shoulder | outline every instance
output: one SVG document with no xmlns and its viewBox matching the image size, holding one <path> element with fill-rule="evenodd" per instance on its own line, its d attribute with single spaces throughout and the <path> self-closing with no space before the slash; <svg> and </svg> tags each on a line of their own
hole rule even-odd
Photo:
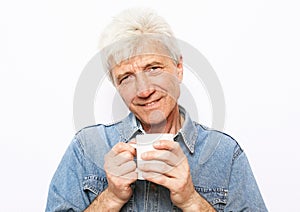
<svg viewBox="0 0 300 212">
<path fill-rule="evenodd" d="M 110 134 L 115 134 L 116 127 L 120 124 L 121 121 L 118 122 L 109 124 L 100 124 L 87 126 L 78 131 L 75 135 L 76 138 L 81 141 L 86 141 L 98 139 L 98 138 L 109 137 Z"/>
<path fill-rule="evenodd" d="M 75 135 L 74 140 L 76 144 L 81 150 L 85 156 L 97 155 L 101 154 L 105 154 L 113 145 L 119 141 L 119 134 L 117 129 L 116 131 L 116 126 L 120 123 L 118 122 L 110 124 L 101 124 L 93 125 L 85 127 L 78 131 Z"/>
<path fill-rule="evenodd" d="M 201 155 L 202 161 L 203 163 L 208 160 L 208 159 L 213 156 L 235 159 L 233 158 L 237 156 L 243 152 L 242 148 L 240 146 L 236 140 L 230 135 L 224 132 L 218 130 L 212 129 L 197 123 L 195 123 L 196 126 L 198 130 L 198 137 L 197 141 L 198 151 L 201 152 L 202 157 Z"/>
<path fill-rule="evenodd" d="M 217 140 L 218 142 L 218 144 L 222 144 L 222 145 L 230 147 L 230 146 L 234 147 L 238 145 L 239 145 L 235 138 L 228 134 L 222 131 L 211 128 L 208 127 L 195 122 L 194 122 L 198 130 L 199 136 L 198 134 L 198 138 L 203 139 L 207 142 L 211 142 L 213 140 Z"/>
</svg>

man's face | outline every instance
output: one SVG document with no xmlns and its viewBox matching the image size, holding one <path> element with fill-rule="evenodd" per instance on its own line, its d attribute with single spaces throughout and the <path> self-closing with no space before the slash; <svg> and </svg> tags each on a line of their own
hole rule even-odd
<svg viewBox="0 0 300 212">
<path fill-rule="evenodd" d="M 183 70 L 181 60 L 177 65 L 170 57 L 152 54 L 148 55 L 136 56 L 122 62 L 112 70 L 113 81 L 116 87 L 128 108 L 132 111 L 143 124 L 153 125 L 162 123 L 169 119 L 177 108 L 177 103 L 180 93 L 180 87 L 179 85 L 182 79 L 182 74 Z"/>
</svg>

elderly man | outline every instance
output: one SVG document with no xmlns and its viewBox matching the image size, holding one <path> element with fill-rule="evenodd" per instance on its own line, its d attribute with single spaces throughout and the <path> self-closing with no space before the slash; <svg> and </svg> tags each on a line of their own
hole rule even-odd
<svg viewBox="0 0 300 212">
<path fill-rule="evenodd" d="M 245 154 L 236 141 L 226 134 L 212 130 L 192 121 L 187 111 L 177 103 L 180 93 L 180 85 L 183 75 L 183 65 L 182 56 L 168 24 L 160 17 L 150 10 L 144 9 L 130 9 L 119 14 L 103 33 L 101 40 L 103 61 L 112 82 L 131 112 L 128 116 L 119 122 L 108 125 L 99 125 L 86 127 L 78 132 L 67 150 L 53 178 L 50 186 L 46 211 L 202 211 L 267 211 L 248 162 Z M 163 133 L 173 134 L 173 140 L 158 140 L 153 145 L 154 150 L 143 153 L 141 156 L 144 161 L 158 161 L 161 163 L 151 163 L 140 165 L 137 169 L 136 160 L 136 150 L 133 144 L 138 134 L 152 134 Z M 142 175 L 142 179 L 138 178 L 137 170 Z"/>
</svg>

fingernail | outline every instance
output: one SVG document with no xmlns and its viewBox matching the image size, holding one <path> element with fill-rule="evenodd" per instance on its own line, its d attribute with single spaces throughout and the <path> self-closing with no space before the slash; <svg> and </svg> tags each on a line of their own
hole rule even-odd
<svg viewBox="0 0 300 212">
<path fill-rule="evenodd" d="M 155 141 L 153 144 L 153 146 L 157 147 L 160 146 L 160 141 Z"/>
</svg>

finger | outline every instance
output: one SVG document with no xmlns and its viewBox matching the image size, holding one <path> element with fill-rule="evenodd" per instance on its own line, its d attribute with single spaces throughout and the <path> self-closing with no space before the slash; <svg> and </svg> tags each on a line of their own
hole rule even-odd
<svg viewBox="0 0 300 212">
<path fill-rule="evenodd" d="M 163 149 L 172 151 L 175 147 L 174 148 L 174 144 L 176 144 L 176 142 L 168 140 L 157 140 L 159 141 L 156 141 L 153 143 L 153 147 L 156 149 Z"/>
<path fill-rule="evenodd" d="M 133 161 L 129 161 L 124 163 L 119 166 L 117 166 L 114 164 L 105 164 L 105 171 L 111 175 L 116 176 L 120 176 L 124 175 L 128 173 L 136 170 L 136 163 Z"/>
<path fill-rule="evenodd" d="M 133 148 L 130 144 L 122 142 L 117 143 L 113 148 L 112 148 L 110 152 L 112 157 L 113 156 L 114 156 L 122 152 L 127 151 L 131 152 L 134 156 L 135 152 L 135 148 Z"/>
<path fill-rule="evenodd" d="M 130 184 L 131 183 L 136 181 L 138 177 L 138 173 L 134 170 L 134 171 L 128 173 L 122 176 L 122 178 L 124 178 L 130 180 Z"/>
<path fill-rule="evenodd" d="M 142 172 L 142 177 L 146 180 L 157 184 L 159 184 L 155 182 L 158 181 L 156 182 L 161 182 L 161 180 L 157 180 L 157 178 L 167 177 L 168 176 L 163 176 L 163 174 L 155 172 Z M 160 185 L 164 186 L 161 184 L 160 184 Z"/>
<path fill-rule="evenodd" d="M 147 161 L 154 160 L 158 160 L 166 163 L 171 166 L 176 166 L 180 164 L 181 162 L 185 157 L 185 155 L 183 155 L 179 157 L 172 152 L 168 150 L 155 150 L 153 151 L 149 151 L 142 154 L 141 157 L 142 159 Z"/>
<path fill-rule="evenodd" d="M 118 188 L 123 187 L 120 185 L 124 185 L 128 186 L 132 183 L 136 181 L 138 177 L 138 175 L 136 171 L 133 171 L 121 176 L 117 176 L 113 174 L 108 173 L 107 176 L 110 185 L 111 184 L 117 185 Z"/>
<path fill-rule="evenodd" d="M 134 156 L 130 152 L 126 151 L 118 154 L 119 155 L 112 156 L 112 154 L 107 154 L 105 157 L 104 168 L 106 172 L 110 172 L 115 174 L 113 175 L 120 175 L 119 172 L 124 173 L 121 171 L 119 171 L 121 165 L 128 162 L 132 162 L 135 164 L 134 160 Z"/>
<path fill-rule="evenodd" d="M 171 192 L 180 190 L 184 189 L 187 185 L 191 183 L 192 177 L 191 179 L 190 171 L 187 159 L 180 164 L 180 166 L 174 167 L 168 170 L 168 168 L 164 167 L 161 168 L 169 171 L 165 173 L 158 173 L 156 169 L 150 166 L 151 167 L 142 167 L 146 170 L 150 170 L 148 171 L 142 171 L 142 175 L 144 179 L 149 181 L 163 186 L 169 189 Z"/>
<path fill-rule="evenodd" d="M 136 146 L 137 148 L 136 139 L 135 138 L 131 139 L 128 143 L 129 145 L 135 149 L 135 154 L 134 154 L 136 157 Z"/>
<path fill-rule="evenodd" d="M 186 174 L 182 175 L 177 171 L 178 172 L 174 172 L 172 176 L 167 173 L 163 174 L 155 172 L 142 172 L 142 177 L 146 180 L 162 186 L 167 188 L 171 191 L 172 191 L 176 190 L 178 186 L 186 183 Z M 174 170 L 176 169 L 172 169 L 172 171 Z"/>
<path fill-rule="evenodd" d="M 135 172 L 136 168 L 136 163 L 133 161 L 129 161 L 125 163 L 124 163 L 119 166 L 115 166 L 109 167 L 108 171 L 109 171 L 110 174 L 115 176 L 119 176 L 121 177 L 126 175 L 131 172 Z"/>
<path fill-rule="evenodd" d="M 171 171 L 171 170 L 175 168 L 163 162 L 159 161 L 151 161 L 147 162 L 144 163 L 140 164 L 139 165 L 139 170 L 141 170 L 143 172 L 154 172 L 160 174 L 165 174 Z"/>
<path fill-rule="evenodd" d="M 184 160 L 183 160 L 176 166 L 171 166 L 161 161 L 157 161 L 153 160 L 149 161 L 141 161 L 143 162 L 139 164 L 139 170 L 141 170 L 143 172 L 153 172 L 164 175 L 171 178 L 178 178 L 182 179 L 188 175 L 186 174 L 191 172 L 190 171 L 187 159 Z"/>
<path fill-rule="evenodd" d="M 127 143 L 130 144 L 136 144 L 136 139 L 134 138 L 132 139 Z"/>
<path fill-rule="evenodd" d="M 154 172 L 143 172 L 142 175 L 142 177 L 146 180 L 162 186 L 169 188 L 169 186 L 176 182 L 174 179 L 174 178 L 158 173 Z"/>
<path fill-rule="evenodd" d="M 154 142 L 153 146 L 155 149 L 162 150 L 168 150 L 173 152 L 177 155 L 181 155 L 184 154 L 178 142 L 176 142 L 168 140 L 160 140 L 155 142 Z"/>
<path fill-rule="evenodd" d="M 119 154 L 112 158 L 111 159 L 110 163 L 111 163 L 117 166 L 121 166 L 120 165 L 129 161 L 133 161 L 134 160 L 134 156 L 131 152 L 127 151 L 126 151 L 119 153 Z"/>
</svg>

